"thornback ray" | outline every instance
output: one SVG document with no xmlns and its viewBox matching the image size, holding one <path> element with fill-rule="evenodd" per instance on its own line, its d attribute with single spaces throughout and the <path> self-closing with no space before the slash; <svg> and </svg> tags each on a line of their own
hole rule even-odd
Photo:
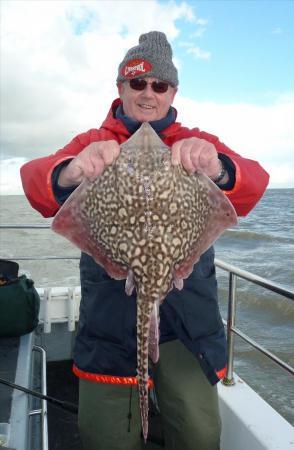
<svg viewBox="0 0 294 450">
<path fill-rule="evenodd" d="M 148 431 L 148 353 L 155 363 L 159 358 L 159 306 L 172 288 L 182 289 L 184 279 L 188 277 L 199 258 L 214 242 L 225 229 L 236 224 L 237 220 L 234 208 L 222 191 L 205 175 L 200 173 L 189 175 L 181 165 L 172 166 L 170 148 L 166 146 L 148 123 L 143 123 L 140 128 L 129 140 L 122 144 L 119 157 L 93 182 L 86 180 L 82 182 L 66 201 L 53 220 L 52 229 L 68 239 L 102 266 L 113 279 L 126 279 L 126 291 L 129 296 L 135 287 L 137 299 L 137 374 L 143 435 L 146 442 Z"/>
</svg>

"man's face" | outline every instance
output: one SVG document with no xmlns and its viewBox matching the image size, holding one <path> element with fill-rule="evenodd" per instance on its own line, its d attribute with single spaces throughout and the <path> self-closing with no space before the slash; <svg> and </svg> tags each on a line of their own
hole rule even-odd
<svg viewBox="0 0 294 450">
<path fill-rule="evenodd" d="M 131 118 L 141 122 L 148 122 L 162 119 L 166 116 L 175 96 L 177 89 L 169 85 L 166 93 L 156 93 L 152 88 L 151 83 L 154 81 L 160 81 L 156 78 L 146 78 L 143 79 L 148 83 L 144 89 L 139 91 L 131 88 L 129 82 L 119 83 L 118 88 L 119 95 L 123 104 L 124 113 Z"/>
</svg>

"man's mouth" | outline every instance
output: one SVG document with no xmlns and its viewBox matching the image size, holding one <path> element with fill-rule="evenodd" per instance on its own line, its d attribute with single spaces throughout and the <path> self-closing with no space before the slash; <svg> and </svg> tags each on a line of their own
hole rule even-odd
<svg viewBox="0 0 294 450">
<path fill-rule="evenodd" d="M 138 104 L 139 107 L 145 109 L 151 110 L 155 108 L 156 107 L 146 104 Z"/>
</svg>

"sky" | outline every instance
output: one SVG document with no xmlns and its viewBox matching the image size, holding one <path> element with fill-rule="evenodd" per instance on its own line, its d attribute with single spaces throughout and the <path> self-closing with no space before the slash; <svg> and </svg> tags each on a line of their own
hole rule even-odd
<svg viewBox="0 0 294 450">
<path fill-rule="evenodd" d="M 1 92 L 0 141 L 0 195 L 23 194 L 19 173 L 20 166 L 26 161 L 53 153 L 67 144 L 76 135 L 91 128 L 99 128 L 109 109 L 113 99 L 117 97 L 116 79 L 118 66 L 128 49 L 136 45 L 140 34 L 153 30 L 163 31 L 172 45 L 174 60 L 179 72 L 180 85 L 174 104 L 178 112 L 178 120 L 187 127 L 196 127 L 216 135 L 233 150 L 247 158 L 258 160 L 271 175 L 270 188 L 294 187 L 294 1 L 236 0 L 169 1 L 149 0 L 84 1 L 0 0 L 1 39 L 0 60 Z"/>
</svg>

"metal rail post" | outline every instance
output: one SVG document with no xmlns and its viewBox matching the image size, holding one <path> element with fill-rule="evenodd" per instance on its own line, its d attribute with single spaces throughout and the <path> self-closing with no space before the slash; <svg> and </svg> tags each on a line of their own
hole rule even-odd
<svg viewBox="0 0 294 450">
<path fill-rule="evenodd" d="M 236 282 L 237 278 L 234 273 L 230 272 L 229 275 L 229 288 L 228 309 L 227 332 L 228 363 L 226 374 L 222 381 L 224 385 L 230 386 L 235 384 L 233 373 L 234 353 L 234 333 L 232 329 L 235 325 L 236 303 Z"/>
</svg>

